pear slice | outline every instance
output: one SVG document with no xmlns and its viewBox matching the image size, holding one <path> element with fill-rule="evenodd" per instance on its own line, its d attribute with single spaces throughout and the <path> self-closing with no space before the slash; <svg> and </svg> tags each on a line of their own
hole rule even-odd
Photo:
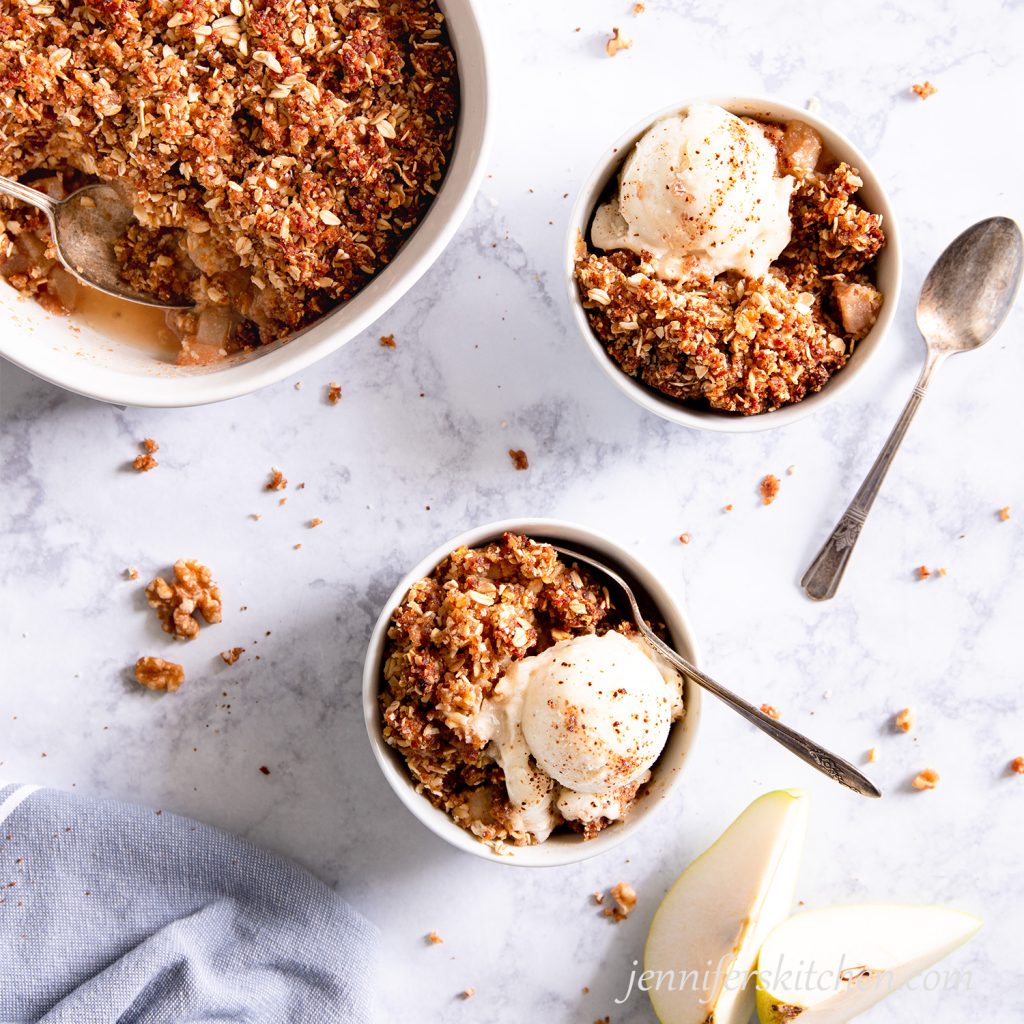
<svg viewBox="0 0 1024 1024">
<path fill-rule="evenodd" d="M 983 923 L 971 915 L 941 907 L 868 904 L 813 911 L 795 916 L 777 927 L 764 943 L 759 957 L 757 1003 L 758 1015 L 762 1024 L 844 1024 L 970 939 Z"/>
<path fill-rule="evenodd" d="M 755 1006 L 754 972 L 758 951 L 766 936 L 791 912 L 807 821 L 807 797 L 801 790 L 771 791 L 753 802 L 714 844 L 687 868 L 674 884 L 655 913 L 645 946 L 644 972 L 637 986 L 648 991 L 655 1011 L 662 1024 L 747 1024 Z"/>
</svg>

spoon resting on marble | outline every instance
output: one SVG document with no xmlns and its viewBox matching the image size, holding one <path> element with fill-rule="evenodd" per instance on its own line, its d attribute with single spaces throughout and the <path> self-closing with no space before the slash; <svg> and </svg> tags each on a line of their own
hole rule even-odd
<svg viewBox="0 0 1024 1024">
<path fill-rule="evenodd" d="M 192 308 L 193 303 L 184 299 L 164 301 L 151 294 L 139 292 L 123 282 L 113 246 L 134 218 L 132 209 L 115 186 L 102 183 L 85 186 L 62 200 L 56 200 L 30 186 L 0 175 L 0 193 L 41 210 L 48 218 L 58 258 L 69 273 L 82 283 L 116 298 L 146 305 L 172 309 Z"/>
<path fill-rule="evenodd" d="M 1008 316 L 1021 282 L 1024 244 L 1019 226 L 1012 220 L 1001 216 L 981 221 L 966 230 L 945 249 L 928 274 L 921 291 L 916 314 L 917 325 L 927 345 L 926 362 L 913 393 L 882 450 L 844 514 L 800 581 L 808 596 L 819 601 L 834 597 L 858 538 L 888 470 L 935 373 L 949 356 L 981 347 L 995 335 Z"/>
</svg>

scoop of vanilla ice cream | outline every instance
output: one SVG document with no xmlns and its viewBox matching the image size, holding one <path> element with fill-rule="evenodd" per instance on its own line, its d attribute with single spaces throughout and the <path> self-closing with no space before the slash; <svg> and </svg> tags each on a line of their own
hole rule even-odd
<svg viewBox="0 0 1024 1024">
<path fill-rule="evenodd" d="M 615 631 L 600 636 L 588 635 L 560 642 L 539 655 L 523 705 L 522 729 L 525 739 L 539 767 L 561 785 L 577 793 L 597 794 L 634 783 L 651 767 L 663 749 L 672 721 L 672 698 L 663 676 L 638 645 Z"/>
<path fill-rule="evenodd" d="M 618 197 L 598 208 L 591 229 L 592 244 L 604 250 L 624 249 L 652 253 L 657 276 L 673 281 L 697 275 L 713 276 L 731 269 L 756 278 L 763 276 L 791 239 L 789 204 L 794 182 L 791 176 L 777 177 L 777 150 L 756 124 L 748 123 L 714 104 L 693 104 L 686 112 L 657 121 L 639 140 L 622 168 Z"/>
<path fill-rule="evenodd" d="M 542 842 L 562 818 L 583 821 L 606 817 L 613 821 L 623 816 L 632 793 L 625 788 L 645 780 L 664 746 L 673 720 L 682 713 L 682 680 L 672 667 L 659 667 L 646 645 L 613 631 L 602 636 L 587 635 L 560 641 L 541 653 L 511 665 L 468 724 L 467 737 L 490 745 L 492 755 L 503 770 L 514 830 L 532 833 Z"/>
</svg>

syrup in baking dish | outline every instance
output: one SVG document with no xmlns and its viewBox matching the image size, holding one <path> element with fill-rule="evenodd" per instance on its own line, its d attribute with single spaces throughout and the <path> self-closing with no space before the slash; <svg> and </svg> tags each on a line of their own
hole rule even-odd
<svg viewBox="0 0 1024 1024">
<path fill-rule="evenodd" d="M 167 325 L 165 310 L 119 299 L 89 287 L 79 287 L 75 310 L 69 315 L 72 322 L 78 322 L 106 338 L 144 350 L 162 361 L 174 362 L 180 348 L 178 340 Z"/>
</svg>

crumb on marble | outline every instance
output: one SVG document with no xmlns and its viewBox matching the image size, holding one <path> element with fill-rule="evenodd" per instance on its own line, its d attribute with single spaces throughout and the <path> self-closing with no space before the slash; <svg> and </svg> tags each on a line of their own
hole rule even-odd
<svg viewBox="0 0 1024 1024">
<path fill-rule="evenodd" d="M 816 113 L 821 110 L 821 100 L 816 96 L 810 96 L 805 105 L 807 112 Z"/>
<path fill-rule="evenodd" d="M 393 334 L 379 336 L 379 343 L 381 347 L 392 349 L 396 348 L 396 341 Z"/>
<path fill-rule="evenodd" d="M 324 521 L 319 517 L 314 517 L 309 520 L 308 526 L 312 529 L 317 527 L 321 525 Z"/>
<path fill-rule="evenodd" d="M 913 709 L 907 706 L 896 714 L 894 720 L 894 729 L 899 732 L 906 733 L 910 732 L 914 726 L 915 720 Z"/>
<path fill-rule="evenodd" d="M 920 565 L 917 570 L 917 575 L 920 580 L 928 579 L 932 574 L 931 570 L 925 565 Z"/>
<path fill-rule="evenodd" d="M 940 779 L 939 773 L 933 769 L 924 769 L 914 777 L 911 784 L 916 789 L 920 791 L 932 790 L 935 789 Z"/>
<path fill-rule="evenodd" d="M 200 613 L 208 624 L 216 624 L 222 621 L 221 594 L 209 568 L 194 560 L 179 559 L 173 566 L 173 583 L 158 575 L 145 588 L 148 604 L 156 610 L 163 630 L 177 639 L 192 639 L 199 634 L 200 624 L 196 616 Z"/>
<path fill-rule="evenodd" d="M 529 467 L 529 462 L 528 457 L 525 451 L 520 449 L 513 449 L 509 448 L 508 453 L 514 467 L 518 471 L 526 471 Z"/>
<path fill-rule="evenodd" d="M 603 905 L 605 898 L 604 892 L 597 891 L 592 894 L 592 898 L 595 904 L 599 906 Z"/>
<path fill-rule="evenodd" d="M 330 405 L 336 405 L 342 400 L 342 390 L 341 385 L 336 382 L 330 382 L 327 391 L 327 400 Z"/>
<path fill-rule="evenodd" d="M 997 514 L 1000 521 L 1007 522 L 1011 517 L 1011 511 L 1009 506 L 1004 506 L 998 510 Z"/>
<path fill-rule="evenodd" d="M 763 505 L 767 506 L 773 503 L 779 493 L 780 487 L 780 482 L 779 478 L 772 474 L 766 474 L 761 481 L 759 489 Z"/>
<path fill-rule="evenodd" d="M 633 41 L 629 38 L 623 35 L 619 27 L 613 27 L 612 34 L 608 39 L 605 46 L 605 51 L 608 57 L 615 57 L 620 51 L 628 49 L 633 46 Z"/>
<path fill-rule="evenodd" d="M 233 648 L 220 652 L 220 658 L 228 665 L 234 665 L 245 652 L 245 648 L 241 647 L 233 647 Z"/>
<path fill-rule="evenodd" d="M 866 760 L 869 763 L 877 763 L 879 756 L 878 747 L 872 747 L 867 751 Z"/>
<path fill-rule="evenodd" d="M 690 545 L 692 538 L 690 532 L 686 532 L 678 536 L 679 542 L 684 545 Z"/>
<path fill-rule="evenodd" d="M 1010 771 L 1017 774 L 1024 775 L 1024 757 L 1017 756 L 1009 764 Z"/>
<path fill-rule="evenodd" d="M 272 467 L 270 478 L 264 488 L 269 491 L 279 491 L 284 490 L 287 486 L 287 480 L 282 473 L 277 467 Z"/>
<path fill-rule="evenodd" d="M 761 712 L 774 720 L 780 720 L 781 716 L 780 712 L 773 706 L 764 702 L 760 707 Z"/>
<path fill-rule="evenodd" d="M 126 580 L 133 581 L 139 579 L 139 573 L 136 567 L 129 567 L 124 570 L 124 577 Z"/>
<path fill-rule="evenodd" d="M 259 768 L 260 773 L 264 775 L 270 775 L 271 771 L 269 767 L 265 765 L 261 765 Z"/>
<path fill-rule="evenodd" d="M 145 438 L 141 443 L 144 448 L 146 453 L 152 454 L 159 450 L 160 446 L 153 438 Z"/>
<path fill-rule="evenodd" d="M 255 521 L 259 521 L 263 518 L 261 513 L 251 513 L 249 517 Z"/>
<path fill-rule="evenodd" d="M 468 1000 L 474 997 L 476 991 L 474 987 L 466 987 L 460 994 L 460 998 L 464 1000 Z"/>
<path fill-rule="evenodd" d="M 638 898 L 634 889 L 629 883 L 619 882 L 611 888 L 610 894 L 615 903 L 613 907 L 605 907 L 602 914 L 616 923 L 625 920 L 636 906 Z"/>
<path fill-rule="evenodd" d="M 185 672 L 183 666 L 154 656 L 142 656 L 136 663 L 134 669 L 134 678 L 140 685 L 155 691 L 176 692 L 185 680 Z"/>
<path fill-rule="evenodd" d="M 911 90 L 920 100 L 925 100 L 937 92 L 937 89 L 930 81 L 926 80 L 922 83 L 917 83 L 912 85 Z"/>
<path fill-rule="evenodd" d="M 147 472 L 155 468 L 159 465 L 158 461 L 150 453 L 140 453 L 133 458 L 132 467 L 139 472 Z"/>
<path fill-rule="evenodd" d="M 635 2 L 632 7 L 632 13 L 637 16 L 638 16 L 646 12 L 646 7 L 645 3 L 641 2 Z"/>
<path fill-rule="evenodd" d="M 303 546 L 301 542 L 293 544 L 293 549 L 295 550 L 301 550 Z"/>
<path fill-rule="evenodd" d="M 787 467 L 787 475 L 791 476 L 795 474 L 796 470 L 796 465 L 791 465 Z"/>
<path fill-rule="evenodd" d="M 428 945 L 436 945 L 443 944 L 444 940 L 437 932 L 432 930 L 425 936 L 425 940 Z"/>
<path fill-rule="evenodd" d="M 727 513 L 733 511 L 734 506 L 730 502 L 730 504 L 725 505 L 723 511 Z"/>
<path fill-rule="evenodd" d="M 283 497 L 281 498 L 280 498 L 278 503 L 279 507 L 284 507 L 282 506 L 286 505 L 288 500 L 287 497 Z"/>
</svg>

